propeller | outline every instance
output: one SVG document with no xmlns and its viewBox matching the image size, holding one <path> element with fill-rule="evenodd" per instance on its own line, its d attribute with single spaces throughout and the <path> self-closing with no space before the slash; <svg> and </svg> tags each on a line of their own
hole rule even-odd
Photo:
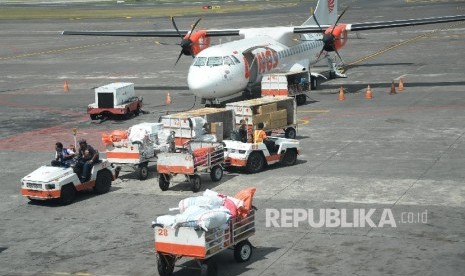
<svg viewBox="0 0 465 276">
<path fill-rule="evenodd" d="M 194 43 L 190 38 L 195 28 L 200 21 L 202 19 L 200 18 L 196 21 L 192 27 L 192 28 L 187 37 L 183 37 L 178 28 L 175 22 L 174 17 L 171 17 L 172 24 L 179 35 L 181 39 L 180 45 L 182 49 L 175 63 L 175 65 L 177 64 L 183 54 L 186 55 L 190 55 L 194 58 L 194 54 L 192 52 L 192 47 Z"/>
<path fill-rule="evenodd" d="M 317 58 L 318 60 L 323 52 L 324 51 L 329 52 L 333 52 L 333 50 L 342 62 L 343 60 L 338 51 L 337 50 L 336 44 L 335 44 L 337 40 L 341 40 L 341 38 L 334 35 L 334 31 L 336 28 L 339 21 L 349 7 L 346 7 L 343 11 L 338 17 L 330 33 L 325 32 L 321 27 L 314 13 L 313 12 L 313 17 L 316 23 L 320 29 L 323 35 L 322 39 L 320 40 L 322 41 L 324 45 Z"/>
</svg>

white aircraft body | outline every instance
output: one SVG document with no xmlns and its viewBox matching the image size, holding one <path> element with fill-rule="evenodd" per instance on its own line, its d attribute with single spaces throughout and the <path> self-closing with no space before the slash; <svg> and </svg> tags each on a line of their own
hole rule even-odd
<svg viewBox="0 0 465 276">
<path fill-rule="evenodd" d="M 319 0 L 313 15 L 300 26 L 292 27 L 276 27 L 212 30 L 194 30 L 200 19 L 193 26 L 191 30 L 178 30 L 173 17 L 172 22 L 175 30 L 143 31 L 63 31 L 64 35 L 128 36 L 161 37 L 180 37 L 182 50 L 178 57 L 176 64 L 183 54 L 195 57 L 188 71 L 187 81 L 190 91 L 204 102 L 218 103 L 220 98 L 229 96 L 245 91 L 252 91 L 253 86 L 259 85 L 264 74 L 280 72 L 310 72 L 312 88 L 316 87 L 316 78 L 321 75 L 310 71 L 311 66 L 322 59 L 327 59 L 330 70 L 330 77 L 346 77 L 342 70 L 342 59 L 337 51 L 346 44 L 347 32 L 428 24 L 432 24 L 465 20 L 465 15 L 391 21 L 369 22 L 349 24 L 338 24 L 339 20 L 346 10 L 337 17 L 337 0 Z M 240 39 L 217 45 L 210 45 L 211 37 L 220 37 L 223 36 L 240 36 Z M 341 63 L 336 64 L 336 56 L 340 57 Z M 333 57 L 329 52 L 334 52 Z"/>
</svg>

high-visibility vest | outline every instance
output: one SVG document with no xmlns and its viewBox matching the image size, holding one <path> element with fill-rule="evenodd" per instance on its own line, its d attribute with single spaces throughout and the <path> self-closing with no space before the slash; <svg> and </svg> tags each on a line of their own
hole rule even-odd
<svg viewBox="0 0 465 276">
<path fill-rule="evenodd" d="M 263 143 L 263 138 L 266 138 L 266 133 L 262 130 L 255 130 L 254 133 L 254 143 Z"/>
</svg>

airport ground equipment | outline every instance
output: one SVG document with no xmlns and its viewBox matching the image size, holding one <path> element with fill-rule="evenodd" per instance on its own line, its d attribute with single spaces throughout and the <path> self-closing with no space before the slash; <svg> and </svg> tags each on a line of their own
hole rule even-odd
<svg viewBox="0 0 465 276">
<path fill-rule="evenodd" d="M 93 189 L 94 193 L 101 194 L 109 191 L 112 183 L 118 176 L 118 171 L 112 168 L 110 164 L 107 160 L 100 160 L 92 167 L 91 177 L 88 182 L 81 183 L 80 179 L 74 171 L 74 166 L 68 167 L 42 166 L 21 179 L 21 194 L 32 201 L 58 199 L 64 205 L 72 203 L 76 197 L 76 193 L 85 190 Z"/>
<path fill-rule="evenodd" d="M 205 275 L 212 276 L 217 275 L 217 264 L 210 258 L 228 249 L 234 249 L 234 257 L 237 262 L 245 262 L 251 259 L 253 248 L 248 239 L 255 234 L 255 212 L 253 208 L 246 217 L 239 216 L 231 219 L 226 228 L 219 228 L 213 229 L 207 232 L 203 230 L 190 227 L 180 227 L 175 229 L 158 224 L 153 224 L 155 239 L 155 249 L 157 257 L 157 267 L 160 276 L 168 276 L 172 275 L 176 261 L 184 257 L 193 258 L 200 267 L 200 275 Z"/>
<path fill-rule="evenodd" d="M 147 179 L 149 173 L 148 168 L 149 163 L 154 163 L 157 159 L 157 153 L 161 151 L 161 146 L 165 141 L 159 142 L 159 136 L 163 130 L 163 125 L 159 123 L 141 123 L 131 127 L 128 131 L 120 130 L 102 134 L 102 141 L 106 147 L 106 155 L 107 159 L 112 165 L 114 167 L 124 170 L 129 169 L 137 172 L 139 180 L 143 180 Z M 137 142 L 134 140 L 133 136 L 138 136 Z M 137 131 L 136 135 L 131 135 L 131 133 L 135 133 Z M 163 135 L 160 138 L 166 140 Z"/>
<path fill-rule="evenodd" d="M 92 120 L 110 117 L 129 118 L 133 115 L 139 115 L 143 104 L 143 98 L 135 96 L 134 85 L 135 84 L 131 83 L 118 82 L 99 87 L 95 89 L 95 102 L 89 105 L 88 104 L 87 112 Z"/>
<path fill-rule="evenodd" d="M 302 105 L 306 103 L 307 97 L 311 90 L 315 89 L 316 85 L 317 77 L 311 76 L 309 72 L 307 71 L 303 72 L 273 73 L 263 75 L 261 83 L 261 96 L 276 96 L 295 97 L 297 105 Z"/>
<path fill-rule="evenodd" d="M 225 161 L 224 165 L 226 169 L 229 167 L 234 167 L 245 168 L 248 173 L 256 173 L 262 170 L 267 165 L 275 164 L 279 162 L 287 167 L 295 164 L 297 160 L 297 156 L 300 151 L 299 140 L 275 137 L 267 137 L 268 140 L 274 143 L 274 145 L 269 146 L 274 148 L 271 152 L 264 143 L 243 143 L 239 141 L 228 140 L 224 140 L 224 149 Z"/>
<path fill-rule="evenodd" d="M 233 111 L 234 117 L 235 128 L 239 127 L 241 121 L 244 120 L 247 126 L 248 142 L 253 142 L 253 133 L 259 123 L 265 124 L 263 129 L 268 135 L 275 134 L 283 134 L 284 132 L 286 138 L 295 139 L 297 134 L 297 107 L 295 99 L 291 97 L 279 97 L 267 96 L 261 98 L 229 103 L 226 104 L 226 109 Z"/>
<path fill-rule="evenodd" d="M 175 131 L 175 139 L 176 147 L 180 148 L 188 142 L 200 135 L 198 132 L 202 130 L 203 125 L 199 125 L 199 118 L 203 119 L 206 124 L 211 127 L 212 125 L 221 123 L 221 128 L 211 129 L 209 134 L 215 136 L 217 142 L 221 141 L 224 138 L 229 138 L 234 127 L 234 116 L 233 111 L 223 108 L 215 108 L 208 107 L 177 113 L 164 115 L 159 118 L 159 122 L 163 124 L 164 127 L 168 132 Z"/>
<path fill-rule="evenodd" d="M 158 156 L 157 165 L 157 169 L 159 176 L 159 186 L 162 191 L 167 191 L 174 176 L 178 174 L 185 175 L 187 180 L 191 183 L 193 192 L 197 192 L 200 190 L 202 181 L 200 175 L 202 174 L 209 173 L 212 181 L 220 181 L 223 176 L 223 167 L 224 159 L 223 146 L 221 143 L 211 142 L 202 142 L 190 141 L 181 152 L 161 153 Z"/>
</svg>

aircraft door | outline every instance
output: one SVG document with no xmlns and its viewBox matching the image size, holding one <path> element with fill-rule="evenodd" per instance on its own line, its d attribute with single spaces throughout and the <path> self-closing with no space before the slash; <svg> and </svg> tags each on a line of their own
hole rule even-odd
<svg viewBox="0 0 465 276">
<path fill-rule="evenodd" d="M 257 82 L 258 74 L 258 64 L 257 59 L 256 59 L 254 54 L 250 51 L 246 53 L 244 53 L 245 65 L 247 67 L 246 70 L 246 75 L 248 75 L 248 83 L 251 84 L 255 83 Z"/>
</svg>

